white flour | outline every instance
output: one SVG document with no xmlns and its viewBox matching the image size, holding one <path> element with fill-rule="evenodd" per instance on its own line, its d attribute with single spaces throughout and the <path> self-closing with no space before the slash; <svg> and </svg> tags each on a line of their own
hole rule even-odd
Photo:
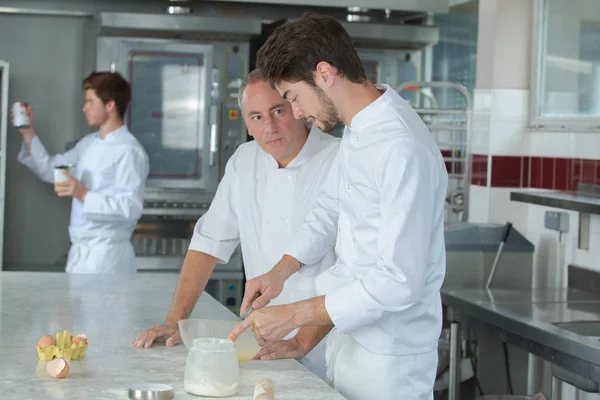
<svg viewBox="0 0 600 400">
<path fill-rule="evenodd" d="M 184 390 L 189 393 L 202 396 L 218 397 L 222 397 L 231 396 L 236 394 L 238 390 L 238 383 L 230 384 L 224 384 L 219 382 L 197 381 L 184 381 Z"/>
</svg>

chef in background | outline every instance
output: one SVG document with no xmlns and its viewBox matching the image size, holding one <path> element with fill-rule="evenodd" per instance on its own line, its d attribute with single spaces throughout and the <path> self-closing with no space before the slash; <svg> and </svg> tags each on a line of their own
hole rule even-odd
<svg viewBox="0 0 600 400">
<path fill-rule="evenodd" d="M 111 72 L 94 72 L 83 80 L 82 85 L 85 95 L 85 102 L 82 110 L 90 126 L 97 127 L 97 131 L 82 138 L 73 148 L 62 154 L 49 155 L 33 127 L 33 112 L 28 108 L 30 126 L 18 129 L 23 138 L 23 145 L 17 160 L 26 166 L 43 181 L 54 184 L 54 171 L 56 166 L 71 166 L 67 181 L 63 184 L 54 186 L 57 196 L 72 198 L 69 234 L 71 244 L 68 255 L 66 273 L 118 274 L 134 274 L 137 270 L 134 250 L 130 240 L 136 224 L 142 214 L 144 189 L 149 172 L 149 161 L 146 152 L 124 123 L 124 115 L 131 98 L 130 84 L 119 74 Z"/>
<path fill-rule="evenodd" d="M 208 211 L 198 221 L 183 265 L 170 312 L 164 322 L 141 333 L 132 342 L 133 347 L 149 347 L 158 338 L 164 339 L 168 347 L 180 342 L 177 320 L 188 318 L 217 263 L 227 263 L 237 246 L 241 245 L 246 276 L 250 279 L 268 271 L 271 265 L 279 260 L 290 244 L 295 232 L 314 205 L 320 192 L 321 184 L 332 164 L 339 147 L 339 139 L 326 134 L 316 128 L 309 130 L 305 122 L 294 118 L 290 104 L 255 70 L 248 75 L 240 88 L 239 99 L 243 119 L 253 140 L 240 146 L 227 163 L 225 174 Z M 314 277 L 334 262 L 334 252 L 331 246 L 319 257 L 314 259 L 306 274 L 298 274 L 286 282 L 285 287 L 273 304 L 286 304 L 316 296 Z M 325 345 L 307 347 L 296 341 L 292 332 L 290 342 L 296 346 L 293 356 L 318 376 L 325 380 Z M 276 355 L 265 355 L 266 360 Z"/>
</svg>

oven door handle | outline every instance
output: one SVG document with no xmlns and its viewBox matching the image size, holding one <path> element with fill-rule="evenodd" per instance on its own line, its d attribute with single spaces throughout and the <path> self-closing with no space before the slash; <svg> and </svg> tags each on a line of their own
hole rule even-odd
<svg viewBox="0 0 600 400">
<path fill-rule="evenodd" d="M 216 164 L 217 155 L 219 147 L 218 141 L 219 137 L 219 127 L 218 123 L 219 119 L 219 80 L 219 70 L 215 68 L 212 71 L 212 80 L 211 103 L 209 111 L 210 136 L 209 151 L 209 166 L 213 168 Z"/>
<path fill-rule="evenodd" d="M 218 133 L 219 129 L 218 124 L 218 107 L 215 103 L 210 106 L 210 142 L 209 147 L 210 151 L 209 156 L 209 166 L 213 168 L 216 164 L 216 161 L 218 149 Z"/>
</svg>

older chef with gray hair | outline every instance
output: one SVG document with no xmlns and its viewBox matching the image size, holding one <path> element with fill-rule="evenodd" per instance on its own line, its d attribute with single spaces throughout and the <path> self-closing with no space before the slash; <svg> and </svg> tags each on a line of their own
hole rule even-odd
<svg viewBox="0 0 600 400">
<path fill-rule="evenodd" d="M 315 204 L 323 180 L 333 163 L 339 147 L 339 140 L 315 128 L 309 131 L 305 122 L 294 118 L 291 105 L 255 70 L 248 75 L 240 89 L 240 104 L 243 118 L 249 133 L 255 140 L 241 145 L 227 163 L 225 174 L 208 211 L 197 223 L 181 273 L 170 312 L 162 325 L 155 326 L 139 334 L 131 344 L 136 347 L 149 347 L 158 338 L 166 339 L 166 346 L 172 346 L 180 341 L 177 321 L 189 317 L 216 264 L 228 262 L 235 248 L 241 244 L 246 276 L 251 279 L 269 271 L 270 267 L 280 259 L 303 221 Z M 282 292 L 273 300 L 273 304 L 287 304 L 316 296 L 314 277 L 334 263 L 334 252 L 331 246 L 305 271 L 288 280 Z M 293 357 L 298 359 L 314 373 L 324 379 L 325 375 L 324 343 L 318 346 L 295 342 L 292 333 Z M 279 355 L 263 351 L 257 356 L 263 359 L 274 359 Z"/>
</svg>

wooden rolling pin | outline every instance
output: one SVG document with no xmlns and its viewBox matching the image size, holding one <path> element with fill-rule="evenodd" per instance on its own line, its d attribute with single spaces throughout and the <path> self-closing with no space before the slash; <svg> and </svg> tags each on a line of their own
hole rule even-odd
<svg viewBox="0 0 600 400">
<path fill-rule="evenodd" d="M 256 382 L 255 387 L 253 400 L 275 400 L 274 387 L 274 383 L 271 379 L 267 378 L 261 378 Z"/>
</svg>

